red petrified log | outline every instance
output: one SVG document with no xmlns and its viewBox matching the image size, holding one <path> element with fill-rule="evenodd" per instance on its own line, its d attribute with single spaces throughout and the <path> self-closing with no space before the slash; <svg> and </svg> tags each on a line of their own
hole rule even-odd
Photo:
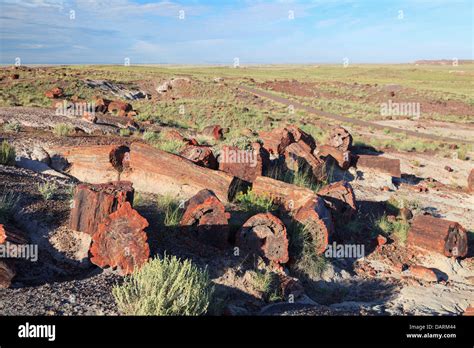
<svg viewBox="0 0 474 348">
<path fill-rule="evenodd" d="M 0 288 L 9 288 L 12 280 L 16 274 L 15 269 L 12 263 L 8 260 L 5 260 L 1 261 L 0 259 Z"/>
<path fill-rule="evenodd" d="M 343 217 L 345 219 L 349 219 L 355 214 L 357 210 L 355 196 L 351 185 L 344 181 L 340 181 L 335 183 L 330 184 L 324 187 L 318 191 L 318 195 L 322 197 L 328 207 L 335 213 L 334 215 Z"/>
<path fill-rule="evenodd" d="M 108 107 L 111 102 L 111 101 L 106 99 L 95 96 L 93 101 L 95 106 L 95 110 L 96 112 L 105 113 L 108 111 Z"/>
<path fill-rule="evenodd" d="M 181 156 L 187 159 L 200 166 L 212 169 L 218 169 L 218 164 L 217 160 L 214 155 L 211 148 L 207 146 L 193 145 L 188 145 L 180 152 L 180 156 Z"/>
<path fill-rule="evenodd" d="M 25 244 L 29 241 L 24 233 L 24 232 L 10 225 L 7 226 L 3 224 L 0 224 L 0 244 L 6 243 L 6 242 L 18 244 Z"/>
<path fill-rule="evenodd" d="M 180 223 L 181 226 L 194 226 L 198 239 L 203 243 L 212 245 L 219 248 L 223 248 L 228 245 L 229 231 L 228 225 L 229 213 L 226 213 L 224 205 L 219 200 L 211 191 L 204 189 L 199 192 L 186 203 L 186 209 Z"/>
<path fill-rule="evenodd" d="M 468 192 L 474 193 L 474 169 L 471 169 L 470 173 L 468 177 L 468 183 L 467 188 L 468 186 Z"/>
<path fill-rule="evenodd" d="M 71 229 L 93 235 L 97 232 L 99 224 L 105 220 L 110 214 L 118 209 L 127 202 L 133 203 L 134 191 L 131 182 L 120 181 L 101 184 L 79 184 L 76 188 L 73 204 L 70 216 L 69 226 Z"/>
<path fill-rule="evenodd" d="M 324 252 L 328 244 L 330 236 L 333 234 L 334 230 L 331 214 L 329 210 L 325 205 L 323 200 L 320 196 L 315 198 L 311 199 L 301 208 L 297 212 L 294 217 L 296 221 L 303 225 L 311 234 L 316 249 L 316 253 L 321 254 Z"/>
<path fill-rule="evenodd" d="M 127 146 L 111 145 L 96 145 L 92 146 L 78 146 L 50 148 L 49 152 L 53 162 L 53 168 L 65 171 L 72 176 L 82 181 L 92 183 L 100 183 L 119 180 L 119 174 L 123 168 L 121 164 L 125 155 L 129 150 Z M 64 162 L 70 166 L 66 168 L 57 168 L 55 163 Z"/>
<path fill-rule="evenodd" d="M 366 155 L 358 155 L 356 164 L 357 168 L 367 169 L 372 170 L 379 171 L 390 175 L 393 177 L 401 178 L 400 159 L 393 159 L 385 157 L 380 156 Z"/>
<path fill-rule="evenodd" d="M 126 116 L 128 112 L 132 110 L 132 106 L 128 103 L 118 100 L 114 101 L 112 101 L 108 106 L 108 111 L 111 113 L 117 114 L 119 116 L 124 117 Z"/>
<path fill-rule="evenodd" d="M 285 156 L 285 164 L 288 169 L 296 172 L 308 174 L 312 181 L 317 182 L 324 181 L 327 177 L 327 165 L 326 161 L 315 157 L 312 153 L 310 146 L 309 146 L 302 142 L 293 143 L 286 147 L 284 154 Z"/>
<path fill-rule="evenodd" d="M 333 129 L 330 136 L 329 141 L 329 145 L 336 148 L 341 151 L 345 152 L 351 149 L 352 145 L 352 140 L 353 140 L 351 135 L 345 128 L 341 127 L 336 127 L 338 128 Z"/>
<path fill-rule="evenodd" d="M 468 244 L 466 231 L 459 223 L 426 215 L 420 215 L 414 218 L 408 233 L 407 241 L 409 245 L 419 247 L 431 251 L 437 252 L 449 257 L 463 257 L 467 255 L 468 249 Z"/>
<path fill-rule="evenodd" d="M 289 260 L 288 251 L 288 240 L 285 226 L 279 219 L 270 213 L 260 213 L 250 218 L 242 227 L 236 237 L 236 244 L 246 250 L 248 250 L 269 260 L 278 263 L 285 263 Z"/>
<path fill-rule="evenodd" d="M 259 133 L 259 138 L 263 141 L 263 145 L 266 150 L 270 153 L 274 155 L 278 155 L 284 153 L 286 147 L 295 141 L 292 133 L 290 133 L 287 129 L 283 128 L 284 129 L 277 129 L 270 131 L 263 131 Z"/>
<path fill-rule="evenodd" d="M 92 245 L 90 249 L 91 258 L 91 262 L 103 268 L 109 266 L 113 268 L 118 267 L 122 275 L 131 274 L 135 269 L 140 268 L 149 258 L 150 252 L 146 234 L 143 230 L 149 225 L 146 219 L 142 217 L 139 213 L 132 208 L 129 202 L 125 202 L 119 209 L 111 214 L 98 226 L 98 231 L 92 236 Z"/>
<path fill-rule="evenodd" d="M 282 206 L 286 211 L 291 212 L 297 211 L 299 209 L 309 200 L 316 197 L 316 195 L 312 190 L 267 177 L 259 176 L 253 183 L 251 191 L 257 195 L 266 196 L 272 198 L 275 204 Z"/>
<path fill-rule="evenodd" d="M 299 143 L 303 143 L 310 147 L 311 151 L 313 151 L 316 147 L 316 143 L 313 137 L 305 132 L 303 131 L 299 128 L 293 125 L 290 125 L 285 127 L 292 135 L 295 142 Z"/>
<path fill-rule="evenodd" d="M 226 172 L 245 181 L 252 182 L 259 176 L 263 175 L 264 171 L 268 168 L 270 160 L 268 151 L 261 146 L 258 142 L 252 143 L 252 150 L 242 150 L 236 147 L 226 146 L 222 147 L 219 157 L 219 170 Z"/>
<path fill-rule="evenodd" d="M 202 131 L 202 133 L 205 135 L 213 137 L 215 140 L 219 140 L 223 139 L 224 135 L 224 131 L 222 127 L 218 125 L 213 125 L 205 127 Z"/>
<path fill-rule="evenodd" d="M 314 153 L 316 157 L 325 159 L 329 156 L 333 158 L 341 169 L 345 170 L 349 168 L 351 160 L 351 155 L 349 151 L 344 151 L 332 146 L 328 145 L 321 145 L 316 148 L 315 153 Z"/>
<path fill-rule="evenodd" d="M 411 265 L 408 270 L 411 276 L 417 279 L 429 282 L 436 282 L 438 281 L 438 277 L 437 277 L 435 272 L 431 269 L 420 265 Z"/>
<path fill-rule="evenodd" d="M 63 96 L 63 91 L 61 88 L 57 87 L 55 87 L 50 90 L 45 92 L 45 96 L 48 98 L 58 98 Z"/>
<path fill-rule="evenodd" d="M 213 170 L 196 165 L 192 162 L 180 156 L 165 152 L 148 145 L 134 142 L 131 146 L 130 157 L 130 170 L 122 172 L 122 178 L 133 182 L 135 190 L 165 195 L 170 194 L 184 198 L 190 198 L 204 188 L 212 191 L 222 202 L 226 202 L 232 198 L 239 183 L 238 179 L 224 172 Z"/>
</svg>

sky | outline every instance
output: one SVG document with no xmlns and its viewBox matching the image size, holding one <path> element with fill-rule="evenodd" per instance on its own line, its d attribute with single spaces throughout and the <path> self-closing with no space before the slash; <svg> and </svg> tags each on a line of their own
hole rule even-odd
<svg viewBox="0 0 474 348">
<path fill-rule="evenodd" d="M 153 64 L 280 64 L 341 63 L 402 63 L 423 59 L 473 59 L 474 15 L 474 0 L 275 0 L 271 1 L 255 0 L 202 0 L 174 1 L 129 0 L 0 0 L 0 64 L 13 64 L 18 57 L 22 64 Z"/>
</svg>

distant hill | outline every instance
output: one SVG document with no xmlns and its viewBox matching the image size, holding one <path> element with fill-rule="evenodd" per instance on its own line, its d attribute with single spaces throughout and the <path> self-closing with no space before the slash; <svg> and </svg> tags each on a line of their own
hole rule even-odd
<svg viewBox="0 0 474 348">
<path fill-rule="evenodd" d="M 418 60 L 414 62 L 414 64 L 421 65 L 451 65 L 453 64 L 453 60 L 449 59 L 442 59 L 440 60 Z M 458 60 L 458 64 L 460 65 L 469 64 L 474 64 L 474 60 Z"/>
</svg>

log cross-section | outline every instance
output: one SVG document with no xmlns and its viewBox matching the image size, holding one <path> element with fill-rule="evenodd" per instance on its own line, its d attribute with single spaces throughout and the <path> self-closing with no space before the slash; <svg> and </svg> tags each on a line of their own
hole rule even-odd
<svg viewBox="0 0 474 348">
<path fill-rule="evenodd" d="M 326 206 L 330 208 L 333 213 L 333 217 L 339 217 L 348 220 L 355 214 L 357 210 L 355 196 L 351 185 L 347 182 L 343 181 L 339 181 L 325 186 L 318 191 L 317 194 L 322 197 L 325 202 Z"/>
</svg>

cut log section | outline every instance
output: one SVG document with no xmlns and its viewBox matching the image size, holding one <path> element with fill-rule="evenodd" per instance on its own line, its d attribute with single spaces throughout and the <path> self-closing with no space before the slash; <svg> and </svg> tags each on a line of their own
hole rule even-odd
<svg viewBox="0 0 474 348">
<path fill-rule="evenodd" d="M 181 226 L 192 226 L 196 233 L 198 240 L 205 244 L 212 245 L 219 248 L 224 248 L 228 245 L 229 233 L 228 220 L 230 216 L 229 214 L 225 212 L 225 208 L 221 201 L 209 190 L 204 189 L 199 192 L 189 200 L 186 204 L 184 213 L 180 223 Z"/>
<path fill-rule="evenodd" d="M 327 165 L 326 161 L 315 157 L 312 153 L 311 148 L 304 143 L 300 142 L 296 143 L 293 143 L 286 147 L 284 154 L 285 156 L 285 165 L 287 169 L 295 172 L 296 173 L 304 173 L 310 177 L 312 182 L 321 182 L 327 180 Z"/>
<path fill-rule="evenodd" d="M 263 141 L 263 145 L 266 150 L 270 153 L 274 155 L 280 155 L 284 153 L 286 147 L 295 141 L 293 135 L 287 129 L 283 128 L 284 129 L 277 129 L 270 131 L 263 131 L 259 133 L 259 138 Z"/>
<path fill-rule="evenodd" d="M 150 255 L 150 249 L 147 240 L 147 236 L 144 230 L 149 224 L 138 212 L 133 209 L 129 202 L 125 202 L 120 208 L 111 214 L 98 226 L 98 231 L 92 236 L 92 245 L 90 249 L 91 258 L 91 262 L 102 268 L 107 267 L 118 268 L 123 275 L 130 274 L 136 269 L 141 267 L 148 259 Z"/>
<path fill-rule="evenodd" d="M 332 157 L 336 162 L 341 169 L 346 170 L 350 167 L 351 159 L 351 155 L 349 151 L 344 151 L 332 146 L 328 145 L 321 145 L 316 148 L 314 154 L 315 156 L 322 159 L 327 159 L 328 156 Z"/>
<path fill-rule="evenodd" d="M 112 101 L 108 106 L 108 111 L 113 114 L 117 115 L 121 117 L 125 117 L 129 111 L 132 111 L 132 106 L 128 103 L 118 100 L 114 101 Z"/>
<path fill-rule="evenodd" d="M 400 178 L 401 176 L 400 163 L 400 159 L 393 159 L 385 157 L 380 156 L 366 155 L 358 155 L 356 159 L 356 167 L 362 169 L 373 170 L 389 174 L 393 177 Z"/>
<path fill-rule="evenodd" d="M 97 232 L 99 224 L 105 220 L 110 214 L 120 208 L 126 201 L 133 205 L 134 190 L 131 182 L 123 181 L 118 181 L 102 184 L 81 184 L 77 185 L 75 192 L 72 209 L 70 215 L 69 226 L 71 229 L 93 235 Z"/>
<path fill-rule="evenodd" d="M 329 242 L 329 238 L 333 235 L 334 229 L 330 210 L 325 206 L 324 201 L 320 196 L 315 198 L 311 199 L 301 208 L 297 212 L 294 217 L 296 221 L 302 225 L 311 234 L 315 248 L 316 254 L 323 254 Z"/>
<path fill-rule="evenodd" d="M 18 229 L 11 225 L 5 226 L 7 225 L 1 224 L 0 225 L 0 244 L 6 243 L 6 242 L 18 244 L 24 244 L 28 243 L 28 239 L 24 232 Z"/>
<path fill-rule="evenodd" d="M 218 159 L 219 161 L 219 170 L 226 172 L 247 182 L 253 182 L 257 177 L 262 175 L 268 169 L 270 162 L 270 156 L 267 150 L 262 147 L 258 142 L 252 143 L 252 150 L 242 150 L 236 147 L 228 146 L 223 146 Z"/>
<path fill-rule="evenodd" d="M 197 165 L 211 169 L 218 169 L 218 164 L 217 160 L 214 155 L 211 148 L 207 146 L 193 145 L 188 145 L 180 152 L 180 156 L 181 156 L 189 160 Z"/>
<path fill-rule="evenodd" d="M 338 127 L 333 129 L 330 135 L 329 141 L 329 145 L 336 148 L 341 151 L 344 152 L 348 151 L 351 149 L 353 140 L 351 135 L 345 128 L 341 127 Z"/>
<path fill-rule="evenodd" d="M 48 152 L 50 153 L 53 168 L 57 170 L 66 172 L 81 181 L 89 183 L 101 183 L 119 180 L 119 175 L 122 169 L 122 162 L 126 154 L 129 150 L 128 146 L 112 145 L 95 145 L 93 146 L 79 146 L 50 148 Z"/>
<path fill-rule="evenodd" d="M 226 173 L 198 166 L 183 157 L 166 152 L 145 144 L 137 143 L 133 143 L 131 146 L 129 167 L 130 165 L 130 169 L 122 173 L 122 178 L 133 182 L 135 190 L 140 191 L 164 195 L 169 194 L 186 199 L 193 196 L 203 189 L 208 189 L 214 193 L 222 202 L 228 202 L 235 194 L 240 182 L 240 180 Z"/>
<path fill-rule="evenodd" d="M 8 260 L 0 260 L 0 288 L 9 288 L 11 285 L 12 279 L 15 277 L 16 273 L 15 269 L 12 263 Z"/>
<path fill-rule="evenodd" d="M 326 206 L 330 208 L 333 213 L 333 217 L 341 217 L 347 220 L 351 218 L 355 214 L 357 210 L 355 197 L 354 192 L 351 185 L 344 181 L 338 181 L 340 182 L 333 183 L 324 187 L 318 191 L 318 195 L 322 197 L 325 202 Z"/>
<path fill-rule="evenodd" d="M 238 233 L 236 237 L 236 243 L 239 247 L 261 256 L 270 261 L 278 263 L 285 263 L 289 260 L 288 249 L 288 240 L 285 225 L 276 217 L 270 213 L 261 213 L 251 217 L 249 220 L 247 220 Z"/>
<path fill-rule="evenodd" d="M 314 138 L 309 134 L 305 132 L 299 128 L 293 125 L 291 125 L 284 127 L 292 134 L 294 141 L 294 142 L 301 143 L 302 143 L 310 147 L 311 151 L 312 152 L 316 147 L 316 142 Z"/>
<path fill-rule="evenodd" d="M 468 244 L 466 231 L 459 223 L 434 217 L 429 215 L 419 215 L 413 219 L 411 226 L 408 232 L 407 243 L 412 246 L 419 247 L 423 249 L 439 253 L 449 257 L 463 257 L 467 255 L 468 249 Z"/>
<path fill-rule="evenodd" d="M 316 194 L 312 190 L 267 177 L 261 176 L 256 178 L 252 186 L 252 192 L 258 195 L 270 197 L 273 199 L 274 203 L 281 206 L 288 212 L 294 212 L 301 208 L 306 202 L 312 198 L 316 198 Z"/>
</svg>

